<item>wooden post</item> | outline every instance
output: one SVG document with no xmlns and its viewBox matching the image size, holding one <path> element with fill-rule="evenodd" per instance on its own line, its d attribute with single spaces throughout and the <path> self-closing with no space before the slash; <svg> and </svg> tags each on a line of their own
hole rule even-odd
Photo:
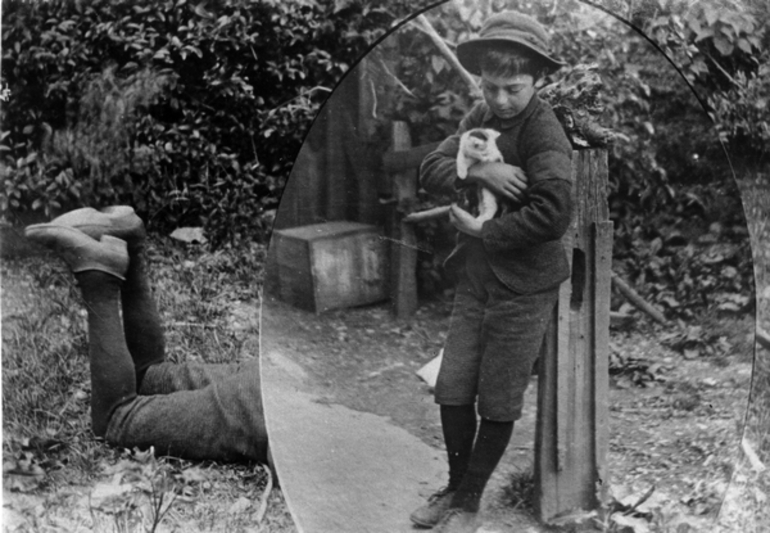
<svg viewBox="0 0 770 533">
<path fill-rule="evenodd" d="M 411 206 L 416 202 L 417 188 L 416 170 L 412 168 L 392 173 L 393 187 L 393 195 L 396 203 L 389 216 L 388 231 L 390 250 L 390 290 L 392 310 L 396 318 L 408 318 L 417 310 L 417 285 L 416 280 L 417 258 L 417 242 L 413 225 L 403 221 L 404 216 L 411 210 Z M 391 148 L 392 152 L 405 151 L 411 149 L 411 138 L 408 126 L 405 122 L 395 121 L 392 125 Z"/>
<path fill-rule="evenodd" d="M 547 524 L 555 519 L 597 510 L 605 499 L 608 481 L 606 458 L 608 443 L 608 385 L 609 329 L 613 227 L 607 203 L 607 151 L 600 149 L 573 151 L 574 206 L 575 210 L 572 227 L 563 240 L 571 262 L 572 278 L 562 285 L 553 323 L 544 343 L 539 378 L 535 458 L 535 507 L 540 519 Z"/>
</svg>

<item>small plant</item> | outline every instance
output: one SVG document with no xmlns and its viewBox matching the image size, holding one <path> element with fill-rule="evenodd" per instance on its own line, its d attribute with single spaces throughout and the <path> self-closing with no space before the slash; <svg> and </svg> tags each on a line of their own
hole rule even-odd
<svg viewBox="0 0 770 533">
<path fill-rule="evenodd" d="M 515 509 L 532 514 L 534 510 L 532 499 L 534 494 L 535 481 L 533 468 L 527 468 L 529 469 L 517 470 L 510 475 L 509 482 L 505 487 L 504 492 L 504 496 L 507 503 Z"/>
<path fill-rule="evenodd" d="M 114 67 L 108 67 L 89 81 L 71 114 L 73 118 L 63 129 L 55 130 L 45 121 L 38 126 L 40 141 L 36 147 L 29 139 L 26 157 L 16 159 L 6 156 L 2 171 L 4 184 L 0 196 L 0 209 L 5 213 L 42 212 L 48 219 L 62 211 L 82 204 L 105 205 L 124 203 L 139 205 L 143 203 L 135 187 L 133 175 L 153 176 L 157 160 L 155 148 L 142 144 L 137 134 L 141 116 L 171 82 L 171 76 L 144 69 L 126 77 L 118 77 Z M 37 130 L 30 125 L 30 134 Z M 6 154 L 11 149 L 5 145 Z"/>
<path fill-rule="evenodd" d="M 113 530 L 122 533 L 138 532 L 155 533 L 176 500 L 175 485 L 171 468 L 167 461 L 155 458 L 154 449 L 142 452 L 135 450 L 107 469 L 111 476 L 108 481 L 98 483 L 89 493 L 90 513 L 95 529 L 101 529 L 105 521 L 112 522 Z"/>
</svg>

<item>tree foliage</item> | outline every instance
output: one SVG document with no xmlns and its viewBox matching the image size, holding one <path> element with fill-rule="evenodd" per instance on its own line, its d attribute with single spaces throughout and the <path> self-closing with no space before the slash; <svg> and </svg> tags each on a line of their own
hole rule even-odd
<svg viewBox="0 0 770 533">
<path fill-rule="evenodd" d="M 270 232 L 266 211 L 275 207 L 298 149 L 320 106 L 341 77 L 363 52 L 406 16 L 431 2 L 409 3 L 404 0 L 219 0 L 203 3 L 174 0 L 128 2 L 59 0 L 34 3 L 21 0 L 3 0 L 3 86 L 12 94 L 2 108 L 0 208 L 7 219 L 26 212 L 53 213 L 82 204 L 132 203 L 154 227 L 203 224 L 215 244 L 244 237 L 262 239 Z M 770 12 L 766 0 L 680 2 L 676 0 L 452 0 L 427 14 L 450 46 L 475 34 L 489 14 L 509 7 L 535 15 L 551 34 L 556 54 L 571 66 L 542 82 L 560 81 L 579 68 L 594 68 L 603 79 L 601 123 L 619 133 L 610 150 L 610 206 L 616 227 L 615 254 L 618 268 L 658 303 L 681 315 L 697 291 L 677 282 L 685 271 L 709 277 L 728 294 L 747 289 L 748 248 L 695 267 L 711 237 L 736 243 L 745 242 L 742 213 L 726 156 L 762 158 L 768 145 Z M 377 84 L 379 90 L 396 91 L 378 111 L 383 120 L 407 120 L 416 144 L 439 140 L 450 134 L 474 102 L 465 85 L 419 27 L 409 24 L 392 37 L 398 58 L 380 56 L 398 84 Z M 621 16 L 627 25 L 602 10 Z"/>
<path fill-rule="evenodd" d="M 610 207 L 616 228 L 615 249 L 616 268 L 656 303 L 678 317 L 709 303 L 733 310 L 748 299 L 751 283 L 750 257 L 742 211 L 728 158 L 764 150 L 768 120 L 765 95 L 768 85 L 766 52 L 768 11 L 766 7 L 707 0 L 691 3 L 662 0 L 599 2 L 563 0 L 545 2 L 492 0 L 456 0 L 430 13 L 430 20 L 451 47 L 475 34 L 489 14 L 510 8 L 532 14 L 546 26 L 556 54 L 569 66 L 542 81 L 543 85 L 568 82 L 574 74 L 589 70 L 598 72 L 604 84 L 598 97 L 603 111 L 599 116 L 600 123 L 616 132 L 617 138 L 610 148 Z M 419 144 L 436 141 L 455 131 L 457 122 L 475 102 L 467 87 L 417 25 L 411 25 L 398 34 L 395 48 L 401 56 L 397 71 L 405 89 L 398 91 L 386 118 L 408 121 Z M 711 250 L 715 240 L 730 242 L 730 252 Z M 441 233 L 436 227 L 427 227 L 427 234 Z"/>
<path fill-rule="evenodd" d="M 3 87 L 10 89 L 10 99 L 2 108 L 2 189 L 0 205 L 5 218 L 35 210 L 48 215 L 82 204 L 131 203 L 156 226 L 166 228 L 186 224 L 203 224 L 215 242 L 243 238 L 264 238 L 269 229 L 263 212 L 275 206 L 301 142 L 318 109 L 350 64 L 397 19 L 414 8 L 404 1 L 386 2 L 292 0 L 190 2 L 183 0 L 121 2 L 70 0 L 38 2 L 3 0 Z"/>
</svg>

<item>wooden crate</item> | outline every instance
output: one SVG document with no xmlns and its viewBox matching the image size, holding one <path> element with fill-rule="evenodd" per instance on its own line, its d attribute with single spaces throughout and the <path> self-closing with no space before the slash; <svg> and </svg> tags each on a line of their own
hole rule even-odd
<svg viewBox="0 0 770 533">
<path fill-rule="evenodd" d="M 380 230 L 376 226 L 346 221 L 339 221 L 274 231 L 273 243 L 277 273 L 278 296 L 281 300 L 301 308 L 316 312 L 375 303 L 387 298 L 387 277 L 386 246 Z"/>
</svg>

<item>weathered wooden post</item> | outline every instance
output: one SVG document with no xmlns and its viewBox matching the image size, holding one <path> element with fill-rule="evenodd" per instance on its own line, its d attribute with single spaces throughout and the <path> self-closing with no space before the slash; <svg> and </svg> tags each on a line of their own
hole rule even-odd
<svg viewBox="0 0 770 533">
<path fill-rule="evenodd" d="M 415 312 L 417 307 L 417 289 L 416 280 L 417 258 L 417 244 L 413 225 L 403 223 L 403 218 L 410 205 L 416 202 L 417 182 L 415 169 L 403 169 L 392 173 L 392 192 L 395 208 L 390 211 L 387 231 L 390 242 L 390 294 L 393 314 L 399 318 L 407 318 Z M 411 137 L 407 123 L 395 120 L 392 125 L 391 150 L 395 154 L 409 150 L 411 146 Z"/>
<path fill-rule="evenodd" d="M 540 519 L 545 523 L 582 511 L 598 510 L 605 497 L 608 483 L 606 460 L 608 441 L 608 373 L 609 329 L 613 224 L 610 220 L 607 199 L 607 152 L 603 148 L 573 151 L 573 170 L 575 209 L 572 225 L 563 241 L 571 260 L 572 278 L 562 285 L 553 323 L 545 341 L 541 359 L 539 379 L 535 459 L 535 507 Z"/>
<path fill-rule="evenodd" d="M 414 222 L 409 220 L 417 204 L 417 194 L 419 179 L 419 168 L 423 159 L 438 146 L 438 142 L 412 147 L 408 124 L 401 121 L 394 121 L 392 125 L 391 144 L 390 150 L 383 155 L 382 168 L 390 177 L 386 203 L 390 204 L 386 221 L 386 233 L 390 247 L 390 294 L 393 314 L 398 318 L 408 318 L 416 311 L 418 302 L 416 276 L 418 243 L 415 235 Z"/>
</svg>

